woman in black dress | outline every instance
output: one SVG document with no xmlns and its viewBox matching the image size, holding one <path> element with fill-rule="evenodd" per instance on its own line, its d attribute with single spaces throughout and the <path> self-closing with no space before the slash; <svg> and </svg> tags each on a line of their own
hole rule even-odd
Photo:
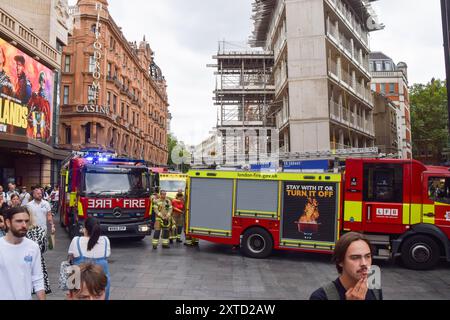
<svg viewBox="0 0 450 320">
<path fill-rule="evenodd" d="M 44 277 L 44 281 L 45 289 L 46 294 L 50 294 L 52 292 L 50 286 L 48 274 L 44 257 L 44 253 L 48 250 L 48 241 L 47 237 L 46 232 L 43 228 L 37 225 L 36 220 L 34 213 L 30 211 L 30 225 L 26 237 L 31 240 L 38 244 L 41 252 L 41 264 Z"/>
</svg>

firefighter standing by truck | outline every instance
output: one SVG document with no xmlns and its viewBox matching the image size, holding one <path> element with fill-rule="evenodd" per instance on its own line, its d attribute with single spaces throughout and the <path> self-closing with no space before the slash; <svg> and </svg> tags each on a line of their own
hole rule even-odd
<svg viewBox="0 0 450 320">
<path fill-rule="evenodd" d="M 155 228 L 154 237 L 152 241 L 153 249 L 156 250 L 158 246 L 160 235 L 162 238 L 162 248 L 170 248 L 169 238 L 170 236 L 170 229 L 172 222 L 172 208 L 171 201 L 166 198 L 166 192 L 163 190 L 161 190 L 159 199 L 157 201 L 154 205 L 154 210 L 156 219 L 155 224 Z"/>
<path fill-rule="evenodd" d="M 175 228 L 172 228 L 172 237 L 175 238 L 177 243 L 182 243 L 181 236 L 184 224 L 184 218 L 185 206 L 184 197 L 182 192 L 178 192 L 175 199 L 172 200 L 173 214 L 173 219 L 175 223 Z"/>
</svg>

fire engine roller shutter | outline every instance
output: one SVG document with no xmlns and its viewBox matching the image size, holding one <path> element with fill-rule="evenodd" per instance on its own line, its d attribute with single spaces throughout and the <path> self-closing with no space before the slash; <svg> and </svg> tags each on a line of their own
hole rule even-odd
<svg viewBox="0 0 450 320">
<path fill-rule="evenodd" d="M 227 237 L 231 237 L 233 202 L 233 179 L 209 179 L 191 178 L 190 191 L 189 226 L 190 232 L 198 234 L 208 234 L 221 235 Z"/>
<path fill-rule="evenodd" d="M 245 180 L 238 180 L 237 185 L 237 190 L 236 195 L 237 199 L 236 204 L 236 216 L 247 216 L 276 219 L 278 212 L 278 181 Z"/>
</svg>

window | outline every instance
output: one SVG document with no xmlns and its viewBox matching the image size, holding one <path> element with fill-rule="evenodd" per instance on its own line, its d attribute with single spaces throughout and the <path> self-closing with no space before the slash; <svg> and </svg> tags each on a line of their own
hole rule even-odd
<svg viewBox="0 0 450 320">
<path fill-rule="evenodd" d="M 85 143 L 87 144 L 91 143 L 91 123 L 87 123 L 85 127 Z"/>
<path fill-rule="evenodd" d="M 64 86 L 63 91 L 63 104 L 65 105 L 69 104 L 69 86 Z"/>
<path fill-rule="evenodd" d="M 64 72 L 68 73 L 69 71 L 70 73 L 71 61 L 71 57 L 72 56 L 69 55 L 65 56 L 64 68 Z"/>
<path fill-rule="evenodd" d="M 386 84 L 382 83 L 380 85 L 380 92 L 385 95 L 386 93 Z"/>
<path fill-rule="evenodd" d="M 93 88 L 92 86 L 88 86 L 88 103 L 95 103 L 96 101 L 96 92 Z"/>
<path fill-rule="evenodd" d="M 70 144 L 72 143 L 71 136 L 71 127 L 69 126 L 65 128 L 65 138 L 66 144 Z"/>
<path fill-rule="evenodd" d="M 450 177 L 430 177 L 428 181 L 428 195 L 430 199 L 436 202 L 447 203 L 445 204 L 450 204 Z"/>
<path fill-rule="evenodd" d="M 108 63 L 107 66 L 107 75 L 110 79 L 112 76 L 112 67 L 111 63 Z"/>
<path fill-rule="evenodd" d="M 110 39 L 110 45 L 109 43 L 110 49 L 111 51 L 115 49 L 115 43 L 116 43 L 114 38 L 111 36 Z"/>
<path fill-rule="evenodd" d="M 376 84 L 374 83 L 371 84 L 371 89 L 372 91 L 376 91 Z"/>
<path fill-rule="evenodd" d="M 121 106 L 121 117 L 124 118 L 125 105 L 122 101 Z"/>
<path fill-rule="evenodd" d="M 392 65 L 390 61 L 385 61 L 384 63 L 384 67 L 385 71 L 392 71 Z"/>
<path fill-rule="evenodd" d="M 395 84 L 391 83 L 390 85 L 389 83 L 389 92 L 390 94 L 394 94 L 395 92 Z"/>
<path fill-rule="evenodd" d="M 90 73 L 94 73 L 95 69 L 95 61 L 94 56 L 90 56 L 89 59 L 89 71 Z"/>
<path fill-rule="evenodd" d="M 364 164 L 364 201 L 371 202 L 398 203 L 403 203 L 403 166 L 400 164 L 385 164 L 381 165 L 373 164 Z"/>
<path fill-rule="evenodd" d="M 107 94 L 107 106 L 109 110 L 111 107 L 111 92 L 108 91 Z"/>
<path fill-rule="evenodd" d="M 62 53 L 64 45 L 64 43 L 60 40 L 57 38 L 56 41 L 56 50 L 60 53 Z"/>
<path fill-rule="evenodd" d="M 382 62 L 376 62 L 375 65 L 375 71 L 382 71 Z"/>
<path fill-rule="evenodd" d="M 97 32 L 97 28 L 96 24 L 92 24 L 94 25 L 91 25 L 91 33 L 92 31 L 95 35 Z M 101 27 L 99 27 L 98 30 L 99 34 L 101 31 Z"/>
<path fill-rule="evenodd" d="M 113 95 L 113 106 L 114 114 L 117 114 L 117 96 L 115 95 Z"/>
</svg>

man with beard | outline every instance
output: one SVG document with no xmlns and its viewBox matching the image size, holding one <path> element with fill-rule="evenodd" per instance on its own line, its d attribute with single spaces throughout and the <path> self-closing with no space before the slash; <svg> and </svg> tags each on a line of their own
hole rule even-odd
<svg viewBox="0 0 450 320">
<path fill-rule="evenodd" d="M 17 78 L 16 92 L 15 94 L 17 99 L 19 99 L 23 105 L 27 105 L 29 100 L 31 96 L 31 84 L 27 77 L 25 73 L 25 58 L 21 55 L 17 55 L 14 59 L 16 63 Z"/>
<path fill-rule="evenodd" d="M 336 280 L 315 291 L 311 296 L 309 300 L 382 300 L 382 293 L 381 289 L 377 290 L 368 289 L 368 277 L 369 271 L 372 265 L 372 256 L 371 245 L 369 241 L 364 235 L 355 232 L 351 232 L 342 236 L 336 244 L 333 257 L 333 261 L 336 265 L 337 270 L 340 275 Z"/>
<path fill-rule="evenodd" d="M 30 216 L 26 207 L 17 207 L 7 210 L 4 214 L 7 231 L 6 237 L 0 238 L 0 282 L 1 286 L 0 295 L 0 300 L 31 300 L 33 288 L 39 300 L 45 300 L 44 278 L 41 266 L 41 257 L 40 250 L 37 244 L 31 240 L 25 238 L 30 220 Z"/>
</svg>

